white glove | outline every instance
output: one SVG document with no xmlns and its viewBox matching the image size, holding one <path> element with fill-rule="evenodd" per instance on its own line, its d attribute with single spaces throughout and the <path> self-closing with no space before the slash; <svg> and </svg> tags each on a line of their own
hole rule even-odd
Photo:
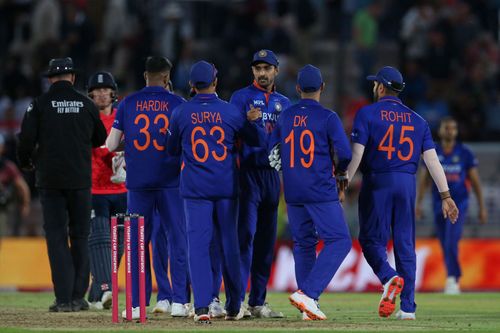
<svg viewBox="0 0 500 333">
<path fill-rule="evenodd" d="M 125 161 L 123 152 L 118 152 L 112 159 L 112 168 L 113 174 L 110 178 L 111 182 L 118 184 L 125 183 L 126 179 Z"/>
<path fill-rule="evenodd" d="M 270 166 L 279 171 L 281 170 L 281 158 L 280 149 L 280 145 L 279 143 L 275 146 L 274 146 L 270 153 L 268 157 L 269 158 Z"/>
</svg>

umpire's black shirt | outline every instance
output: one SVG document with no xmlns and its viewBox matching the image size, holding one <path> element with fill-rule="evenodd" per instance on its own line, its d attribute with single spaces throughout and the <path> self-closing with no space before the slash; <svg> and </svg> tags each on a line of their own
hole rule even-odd
<svg viewBox="0 0 500 333">
<path fill-rule="evenodd" d="M 107 135 L 106 130 L 100 119 L 99 112 L 92 100 L 78 92 L 69 81 L 57 81 L 52 84 L 48 92 L 34 99 L 28 108 L 23 119 L 17 152 L 21 167 L 28 168 L 34 163 L 36 171 L 36 186 L 40 188 L 53 189 L 82 189 L 91 187 L 91 148 L 103 145 Z"/>
</svg>

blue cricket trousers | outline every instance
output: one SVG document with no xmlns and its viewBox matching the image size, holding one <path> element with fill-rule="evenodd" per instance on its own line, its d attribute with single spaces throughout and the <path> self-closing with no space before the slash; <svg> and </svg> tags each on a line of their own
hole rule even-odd
<svg viewBox="0 0 500 333">
<path fill-rule="evenodd" d="M 351 238 L 345 220 L 342 207 L 338 200 L 332 202 L 297 204 L 287 204 L 289 223 L 294 243 L 293 252 L 295 263 L 295 271 L 298 288 L 308 296 L 317 300 L 334 276 L 339 267 L 349 252 L 352 246 Z M 324 247 L 316 258 L 316 246 L 320 238 L 324 241 Z"/>
<path fill-rule="evenodd" d="M 237 224 L 238 204 L 237 200 L 227 199 L 210 200 L 200 199 L 184 199 L 184 206 L 187 225 L 188 253 L 188 260 L 194 299 L 194 305 L 195 309 L 207 308 L 213 299 L 214 280 L 212 269 L 211 246 L 213 241 L 214 230 L 217 230 L 223 254 L 223 274 L 226 293 L 226 312 L 233 314 L 238 313 L 240 308 L 241 277 L 240 272 L 240 259 L 237 232 Z"/>
<path fill-rule="evenodd" d="M 381 173 L 364 175 L 359 200 L 359 220 L 360 226 L 359 239 L 365 258 L 383 285 L 394 276 L 401 276 L 404 280 L 404 285 L 401 295 L 401 310 L 410 313 L 415 312 L 416 306 L 414 301 L 415 295 L 416 256 L 415 249 L 415 210 L 416 182 L 414 174 L 393 172 L 395 173 Z M 396 267 L 396 271 L 390 266 L 387 260 L 387 244 L 392 235 Z"/>
<path fill-rule="evenodd" d="M 149 306 L 152 286 L 149 247 L 153 225 L 153 219 L 155 214 L 157 214 L 163 226 L 169 235 L 170 249 L 170 257 L 172 288 L 172 302 L 183 304 L 189 302 L 189 296 L 187 290 L 188 277 L 187 258 L 187 247 L 185 225 L 185 221 L 182 215 L 182 201 L 180 197 L 178 188 L 168 188 L 159 190 L 129 190 L 128 195 L 128 209 L 131 214 L 139 214 L 145 216 L 145 238 L 146 272 L 146 302 Z M 137 223 L 131 223 L 132 241 L 132 281 L 133 289 L 132 302 L 134 307 L 139 306 L 138 279 L 138 260 Z"/>
</svg>

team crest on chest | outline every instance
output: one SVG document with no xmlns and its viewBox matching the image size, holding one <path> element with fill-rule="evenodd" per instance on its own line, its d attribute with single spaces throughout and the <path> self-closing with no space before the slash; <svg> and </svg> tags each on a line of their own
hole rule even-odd
<svg viewBox="0 0 500 333">
<path fill-rule="evenodd" d="M 458 163 L 460 160 L 459 156 L 458 155 L 454 155 L 452 159 L 453 164 L 454 163 Z"/>
<path fill-rule="evenodd" d="M 275 111 L 277 112 L 281 112 L 282 110 L 282 105 L 278 102 L 276 102 L 275 107 Z"/>
</svg>

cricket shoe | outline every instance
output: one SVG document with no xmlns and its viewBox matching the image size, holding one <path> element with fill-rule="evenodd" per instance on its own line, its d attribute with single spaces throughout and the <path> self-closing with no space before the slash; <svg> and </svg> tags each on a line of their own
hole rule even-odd
<svg viewBox="0 0 500 333">
<path fill-rule="evenodd" d="M 101 301 L 96 301 L 98 302 L 89 302 L 89 309 L 92 310 L 102 310 L 104 309 L 103 305 Z"/>
<path fill-rule="evenodd" d="M 449 276 L 446 281 L 445 289 L 444 290 L 444 294 L 449 295 L 459 295 L 461 292 L 459 284 L 456 278 L 452 276 Z"/>
<path fill-rule="evenodd" d="M 249 307 L 248 304 L 241 303 L 241 308 L 243 311 L 243 318 L 247 318 L 247 319 L 252 317 L 252 313 L 249 311 Z"/>
<path fill-rule="evenodd" d="M 152 311 L 154 313 L 170 313 L 171 311 L 171 306 L 170 302 L 166 299 L 158 301 Z"/>
<path fill-rule="evenodd" d="M 209 306 L 209 314 L 211 318 L 222 318 L 226 315 L 226 311 L 223 308 L 220 301 L 216 296 L 212 301 Z"/>
<path fill-rule="evenodd" d="M 282 312 L 276 311 L 273 310 L 268 303 L 264 303 L 264 305 L 260 306 L 248 307 L 248 311 L 252 314 L 251 315 L 257 318 L 284 318 L 284 316 Z"/>
<path fill-rule="evenodd" d="M 194 318 L 194 322 L 202 324 L 211 324 L 211 322 L 208 308 L 200 308 L 195 310 Z"/>
<path fill-rule="evenodd" d="M 225 317 L 225 320 L 230 321 L 237 321 L 243 318 L 244 316 L 244 311 L 240 306 L 240 309 L 238 313 L 227 313 Z"/>
<path fill-rule="evenodd" d="M 384 290 L 381 299 L 379 303 L 379 317 L 389 317 L 393 313 L 395 309 L 395 305 L 397 297 L 401 292 L 403 288 L 404 284 L 404 278 L 397 276 L 393 276 L 384 286 Z"/>
<path fill-rule="evenodd" d="M 312 320 L 326 320 L 327 318 L 325 314 L 320 310 L 317 302 L 313 299 L 304 294 L 302 291 L 299 290 L 289 296 L 289 301 L 290 299 L 291 304 L 301 311 L 307 314 L 308 317 Z"/>
<path fill-rule="evenodd" d="M 171 310 L 171 316 L 174 317 L 182 317 L 186 318 L 191 316 L 190 312 L 191 308 L 189 303 L 184 304 L 178 303 L 172 303 Z"/>
<path fill-rule="evenodd" d="M 110 309 L 112 304 L 112 292 L 110 291 L 105 291 L 102 296 L 101 299 L 101 303 L 103 308 L 106 309 Z"/>
<path fill-rule="evenodd" d="M 302 320 L 305 321 L 311 321 L 312 319 L 308 316 L 306 312 L 302 312 Z"/>
<path fill-rule="evenodd" d="M 411 313 L 405 312 L 401 310 L 400 310 L 395 314 L 396 319 L 401 320 L 416 320 L 416 318 L 415 313 Z"/>
<path fill-rule="evenodd" d="M 131 320 L 139 320 L 140 318 L 140 307 L 132 307 L 132 316 Z M 123 310 L 122 313 L 122 318 L 126 320 L 127 320 L 126 314 L 126 310 Z"/>
</svg>

